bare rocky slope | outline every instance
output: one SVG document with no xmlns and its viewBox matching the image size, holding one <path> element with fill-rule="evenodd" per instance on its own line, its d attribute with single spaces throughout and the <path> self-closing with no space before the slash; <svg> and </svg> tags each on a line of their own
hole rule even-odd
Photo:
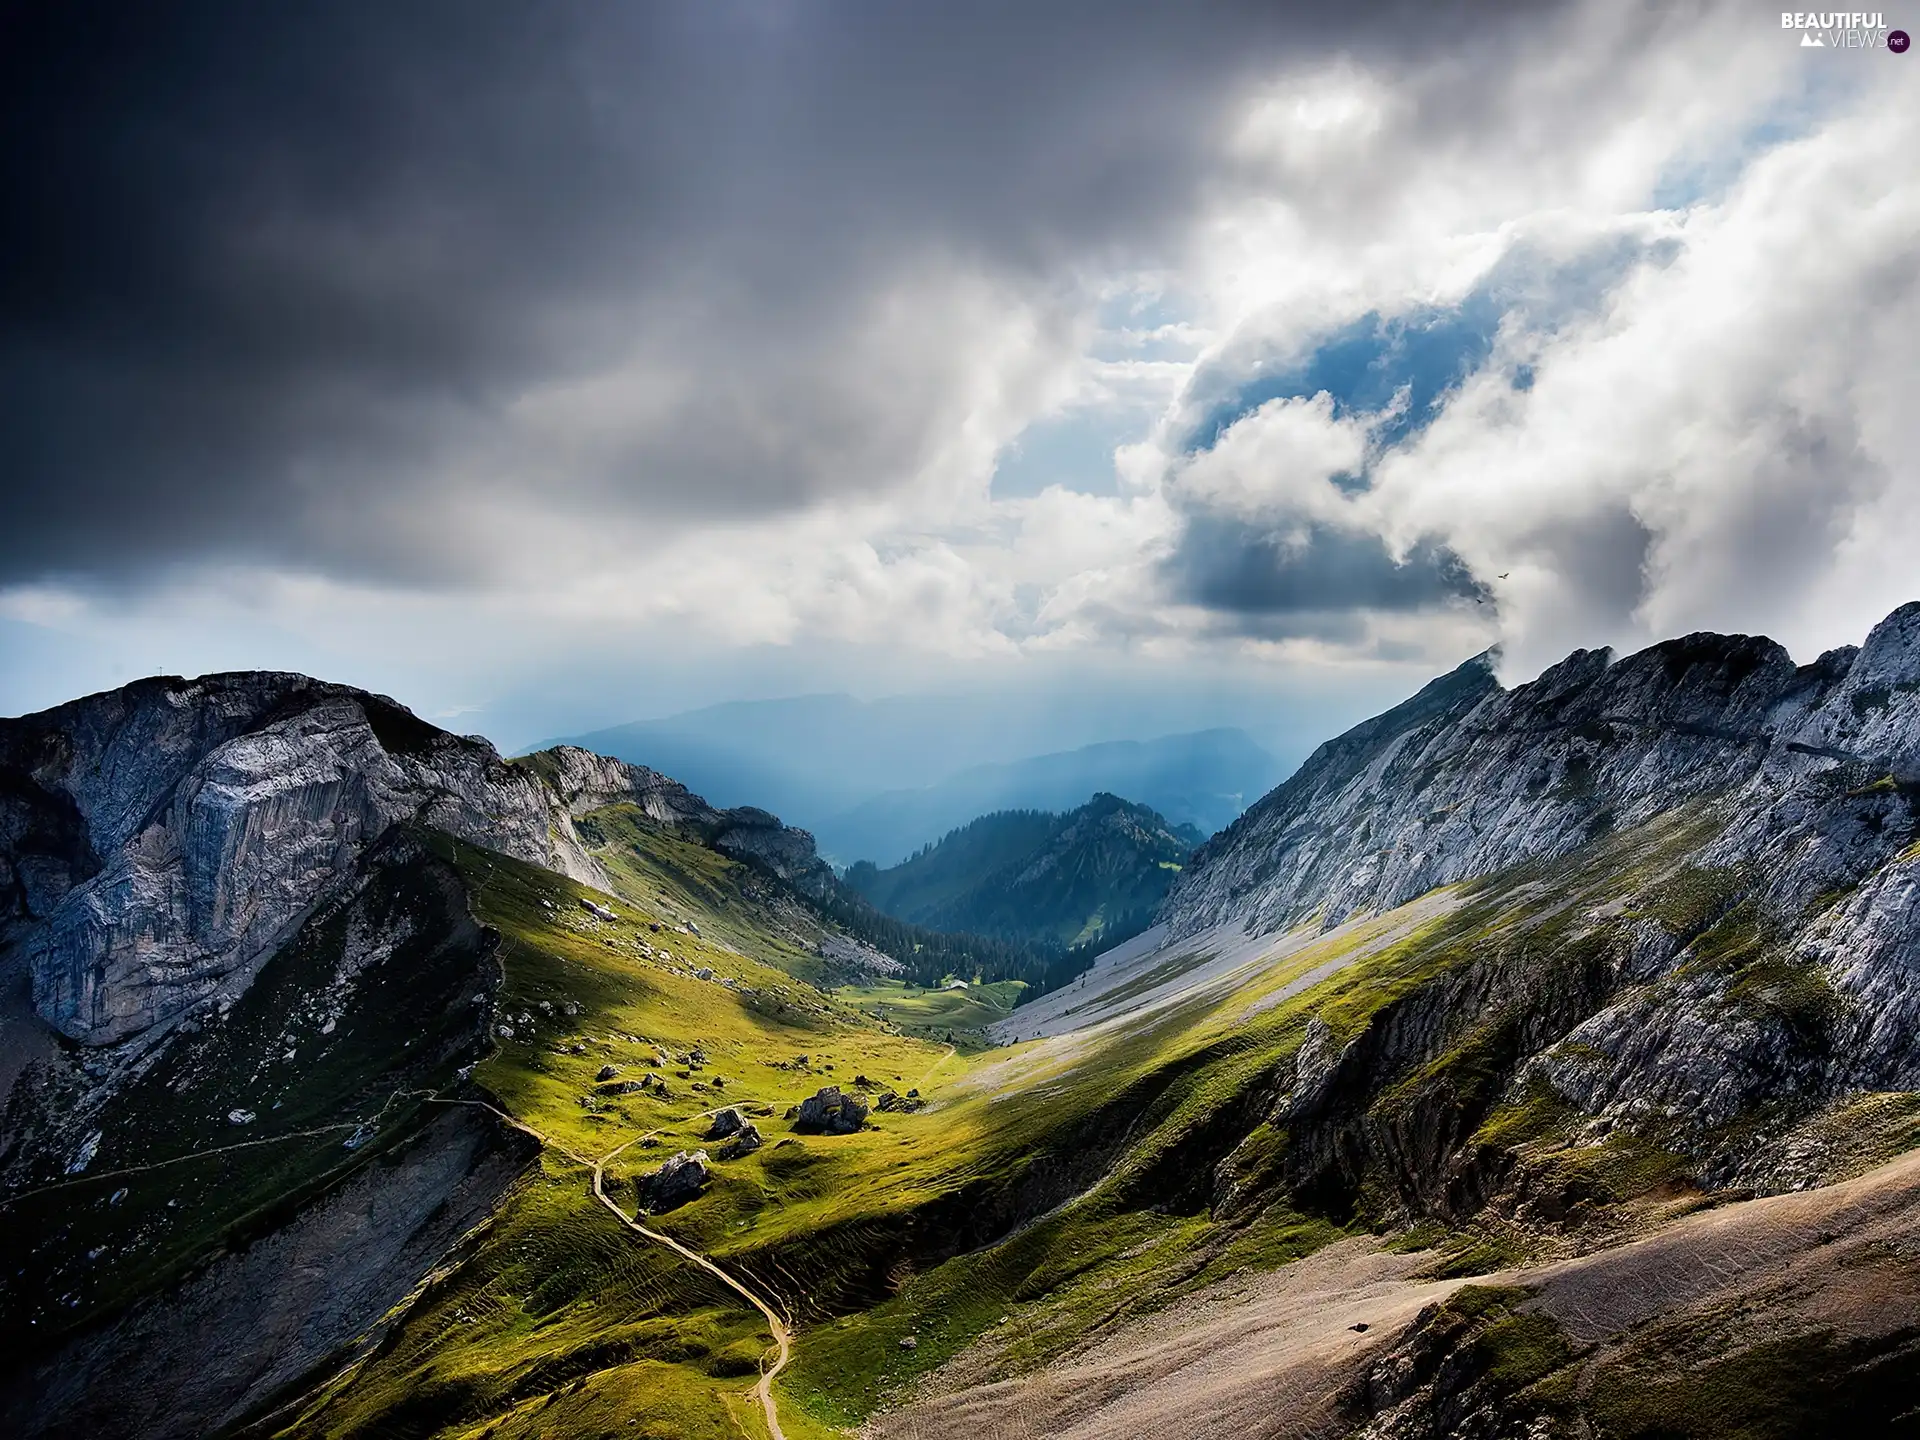
<svg viewBox="0 0 1920 1440">
<path fill-rule="evenodd" d="M 1718 856 L 1774 862 L 1770 892 L 1789 907 L 1856 875 L 1884 845 L 1832 814 L 1835 792 L 1881 781 L 1895 789 L 1920 780 L 1920 604 L 1909 604 L 1876 626 L 1862 648 L 1838 648 L 1799 668 L 1780 645 L 1762 637 L 1701 634 L 1666 642 L 1616 662 L 1607 651 L 1578 651 L 1527 684 L 1503 690 L 1486 655 L 1469 662 L 1400 706 L 1320 747 L 1298 772 L 1197 853 L 1162 916 L 1178 934 L 1230 918 L 1250 930 L 1279 930 L 1317 913 L 1328 925 L 1359 909 L 1387 909 L 1439 885 L 1495 873 L 1519 863 L 1561 856 L 1610 831 L 1631 828 L 1698 796 L 1735 796 L 1746 818 Z"/>
</svg>

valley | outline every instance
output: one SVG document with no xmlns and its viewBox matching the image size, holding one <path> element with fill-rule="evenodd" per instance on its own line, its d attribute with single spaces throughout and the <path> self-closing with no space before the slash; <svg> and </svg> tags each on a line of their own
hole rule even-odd
<svg viewBox="0 0 1920 1440">
<path fill-rule="evenodd" d="M 1764 641 L 1696 636 L 1616 661 L 1581 656 L 1512 691 L 1473 663 L 1323 749 L 1245 817 L 1180 861 L 1148 927 L 1042 994 L 981 974 L 923 982 L 834 917 L 859 914 L 805 836 L 757 810 L 720 811 L 655 773 L 563 749 L 508 763 L 347 690 L 281 677 L 170 683 L 4 724 L 7 964 L 44 1026 L 5 1097 L 2 1418 L 19 1435 L 596 1437 L 1264 1435 L 1705 1437 L 1803 1433 L 1812 1413 L 1894 1433 L 1912 1412 L 1920 1056 L 1912 1041 L 1920 607 L 1907 607 L 1858 649 L 1797 667 Z"/>
</svg>

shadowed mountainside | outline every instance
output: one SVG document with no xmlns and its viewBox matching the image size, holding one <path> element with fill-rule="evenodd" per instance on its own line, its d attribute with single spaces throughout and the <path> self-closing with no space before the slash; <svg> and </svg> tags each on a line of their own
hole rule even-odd
<svg viewBox="0 0 1920 1440">
<path fill-rule="evenodd" d="M 1067 947 L 1122 939 L 1148 924 L 1189 854 L 1205 838 L 1191 826 L 1173 827 L 1149 808 L 1104 793 L 1066 814 L 1013 811 L 984 816 L 954 831 L 899 865 L 882 871 L 866 861 L 847 870 L 844 881 L 883 911 L 932 929 L 971 932 Z"/>
</svg>

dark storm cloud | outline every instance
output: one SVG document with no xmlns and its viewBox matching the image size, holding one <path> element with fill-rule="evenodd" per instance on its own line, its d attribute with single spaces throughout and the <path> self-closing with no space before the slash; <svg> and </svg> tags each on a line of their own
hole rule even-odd
<svg viewBox="0 0 1920 1440">
<path fill-rule="evenodd" d="M 1490 598 L 1459 558 L 1443 547 L 1424 542 L 1397 562 L 1377 536 L 1308 523 L 1279 530 L 1259 530 L 1236 520 L 1200 515 L 1190 518 L 1177 549 L 1164 564 L 1179 598 L 1236 618 L 1248 633 L 1271 635 L 1277 625 L 1287 634 L 1300 633 L 1301 624 L 1322 625 L 1324 617 L 1365 611 L 1417 611 L 1458 599 L 1487 602 Z"/>
<path fill-rule="evenodd" d="M 188 6 L 8 5 L 0 22 L 0 424 L 7 450 L 0 579 L 118 576 L 213 556 L 416 579 L 463 575 L 486 562 L 436 538 L 435 509 L 458 501 L 480 467 L 518 478 L 527 505 L 610 506 L 669 518 L 763 511 L 898 481 L 950 416 L 937 329 L 903 361 L 862 339 L 868 301 L 944 262 L 1040 297 L 1079 261 L 1151 254 L 1207 186 L 1226 109 L 1277 65 L 1346 45 L 1364 46 L 1370 63 L 1473 55 L 1513 32 L 1464 8 L 1371 8 L 1364 23 L 1340 5 L 417 4 Z M 638 358 L 676 381 L 657 414 L 580 459 L 528 453 L 509 407 L 533 390 L 591 380 Z"/>
</svg>

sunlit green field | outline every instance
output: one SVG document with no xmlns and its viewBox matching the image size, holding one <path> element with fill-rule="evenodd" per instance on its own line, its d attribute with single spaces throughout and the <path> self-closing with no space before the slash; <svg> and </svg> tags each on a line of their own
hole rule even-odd
<svg viewBox="0 0 1920 1440">
<path fill-rule="evenodd" d="M 988 1026 L 1010 1014 L 1027 987 L 1024 981 L 1013 980 L 970 985 L 965 990 L 929 989 L 883 980 L 857 986 L 843 986 L 835 991 L 838 1000 L 904 1030 L 923 1035 L 970 1032 L 976 1041 Z"/>
</svg>

